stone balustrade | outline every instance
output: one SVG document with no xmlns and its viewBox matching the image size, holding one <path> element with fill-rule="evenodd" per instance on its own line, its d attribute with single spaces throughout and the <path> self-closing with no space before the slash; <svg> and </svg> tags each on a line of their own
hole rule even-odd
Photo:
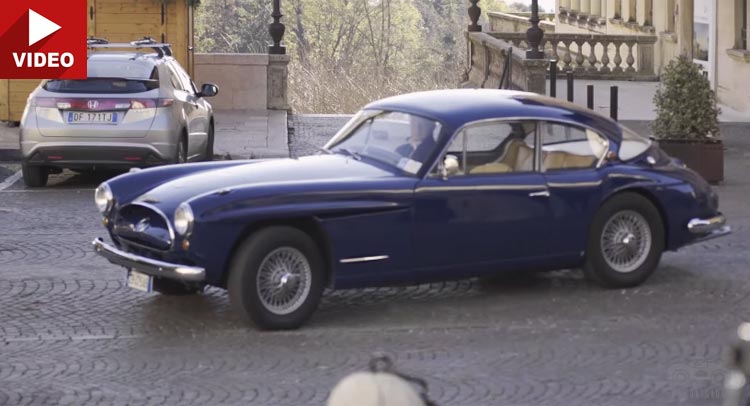
<svg viewBox="0 0 750 406">
<path fill-rule="evenodd" d="M 598 31 L 608 23 L 625 26 L 633 30 L 651 34 L 655 32 L 653 24 L 653 0 L 560 0 L 558 10 L 557 21 L 561 23 L 575 26 L 593 31 Z"/>
<path fill-rule="evenodd" d="M 502 87 L 517 90 L 521 90 L 546 94 L 546 73 L 548 62 L 543 59 L 527 59 L 524 51 L 518 49 L 512 50 L 513 46 L 509 43 L 484 32 L 467 32 L 466 36 L 469 47 L 469 65 L 462 84 L 465 87 L 492 88 L 500 88 L 506 66 L 508 66 L 507 79 L 508 83 L 504 83 Z"/>
<path fill-rule="evenodd" d="M 577 78 L 611 80 L 657 80 L 654 65 L 654 46 L 657 40 L 656 36 L 638 35 L 597 35 L 557 33 L 545 33 L 540 46 L 544 51 L 546 60 L 557 59 L 559 71 L 574 71 Z M 528 47 L 525 33 L 493 32 L 487 34 L 501 42 L 487 42 L 488 46 L 494 46 L 502 48 L 514 47 L 520 55 Z"/>
<path fill-rule="evenodd" d="M 489 31 L 494 32 L 524 32 L 532 26 L 529 20 L 529 13 L 514 13 L 492 12 L 487 13 L 489 21 Z M 552 13 L 540 13 L 539 17 L 541 20 L 538 26 L 546 33 L 555 32 L 555 25 L 553 21 L 555 15 Z"/>
</svg>

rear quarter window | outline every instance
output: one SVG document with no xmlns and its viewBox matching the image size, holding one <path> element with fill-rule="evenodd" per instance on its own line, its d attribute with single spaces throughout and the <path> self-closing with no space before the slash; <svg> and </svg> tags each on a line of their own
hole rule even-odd
<svg viewBox="0 0 750 406">
<path fill-rule="evenodd" d="M 618 155 L 620 160 L 625 161 L 630 160 L 640 155 L 648 150 L 651 146 L 652 142 L 647 138 L 641 136 L 632 130 L 624 126 L 620 126 L 622 130 L 622 141 L 620 146 Z"/>
</svg>

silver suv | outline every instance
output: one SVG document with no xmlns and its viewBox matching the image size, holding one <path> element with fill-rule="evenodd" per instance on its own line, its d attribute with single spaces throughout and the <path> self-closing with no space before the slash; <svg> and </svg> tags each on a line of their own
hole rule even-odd
<svg viewBox="0 0 750 406">
<path fill-rule="evenodd" d="M 205 83 L 199 92 L 187 73 L 172 56 L 170 46 L 147 39 L 130 43 L 108 43 L 104 40 L 89 40 L 89 48 L 97 50 L 90 53 L 88 59 L 88 78 L 84 80 L 45 80 L 30 94 L 21 122 L 20 146 L 23 158 L 22 171 L 25 184 L 33 188 L 46 185 L 49 172 L 59 173 L 64 167 L 75 170 L 92 170 L 96 168 L 127 168 L 213 159 L 214 123 L 212 106 L 204 99 L 218 94 L 218 86 Z M 151 48 L 155 53 L 138 52 L 142 48 Z M 133 48 L 125 50 L 103 49 L 101 48 Z"/>
</svg>

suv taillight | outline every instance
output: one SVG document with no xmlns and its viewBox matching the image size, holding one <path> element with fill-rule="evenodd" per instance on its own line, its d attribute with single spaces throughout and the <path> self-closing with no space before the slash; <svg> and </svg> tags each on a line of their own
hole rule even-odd
<svg viewBox="0 0 750 406">
<path fill-rule="evenodd" d="M 132 109 L 138 110 L 162 107 L 168 107 L 173 105 L 174 100 L 166 98 L 152 99 L 128 99 L 124 98 L 104 99 L 74 98 L 58 98 L 38 97 L 30 100 L 30 105 L 35 107 L 56 108 L 62 110 L 91 111 L 120 111 Z"/>
</svg>

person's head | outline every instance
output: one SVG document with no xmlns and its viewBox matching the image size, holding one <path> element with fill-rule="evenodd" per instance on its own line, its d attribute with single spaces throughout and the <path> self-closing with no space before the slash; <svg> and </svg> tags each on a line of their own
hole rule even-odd
<svg viewBox="0 0 750 406">
<path fill-rule="evenodd" d="M 410 118 L 410 135 L 408 139 L 409 142 L 415 145 L 419 144 L 423 141 L 429 136 L 431 136 L 435 126 L 434 122 L 430 120 L 416 116 L 412 115 Z"/>
</svg>

